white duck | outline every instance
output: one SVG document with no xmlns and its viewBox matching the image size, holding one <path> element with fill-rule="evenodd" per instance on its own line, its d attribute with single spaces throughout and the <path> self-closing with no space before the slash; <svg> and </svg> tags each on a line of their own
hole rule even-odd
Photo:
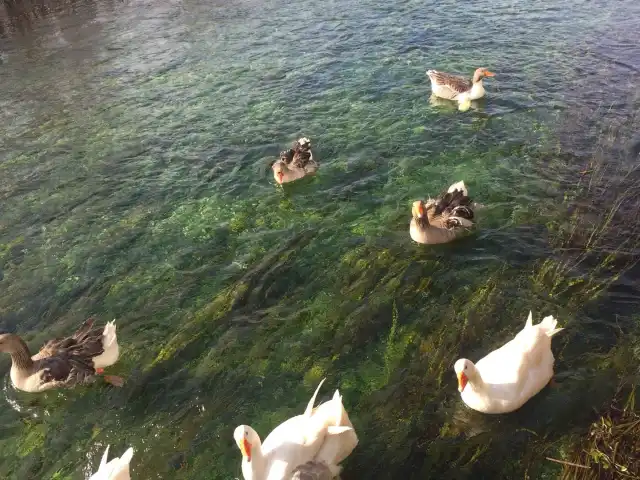
<svg viewBox="0 0 640 480">
<path fill-rule="evenodd" d="M 435 96 L 449 100 L 455 100 L 459 102 L 459 110 L 464 111 L 469 109 L 472 100 L 476 100 L 482 98 L 485 94 L 483 83 L 484 77 L 492 77 L 496 75 L 485 68 L 478 68 L 474 73 L 472 80 L 459 76 L 435 70 L 429 70 L 425 73 L 430 77 L 432 92 Z"/>
<path fill-rule="evenodd" d="M 490 353 L 475 364 L 467 359 L 459 359 L 454 366 L 462 399 L 470 408 L 485 413 L 495 414 L 515 411 L 546 386 L 553 377 L 554 357 L 551 350 L 551 337 L 564 328 L 556 328 L 557 320 L 552 316 L 547 316 L 538 324 L 534 326 L 532 322 L 532 313 L 530 312 L 524 328 L 510 341 L 498 349 Z"/>
<path fill-rule="evenodd" d="M 284 422 L 274 429 L 262 443 L 259 436 L 254 429 L 246 425 L 239 425 L 234 432 L 234 438 L 243 456 L 242 465 L 242 472 L 245 480 L 282 480 L 291 475 L 295 468 L 313 459 L 321 448 L 326 436 L 339 435 L 353 428 L 342 426 L 325 426 L 316 420 L 310 422 L 316 397 L 320 387 L 324 381 L 324 378 L 320 383 L 302 415 L 295 416 Z"/>
<path fill-rule="evenodd" d="M 107 463 L 109 446 L 107 446 L 102 458 L 98 471 L 91 476 L 88 480 L 130 480 L 129 465 L 133 455 L 133 449 L 131 448 L 127 449 L 121 457 L 115 457 Z"/>
</svg>

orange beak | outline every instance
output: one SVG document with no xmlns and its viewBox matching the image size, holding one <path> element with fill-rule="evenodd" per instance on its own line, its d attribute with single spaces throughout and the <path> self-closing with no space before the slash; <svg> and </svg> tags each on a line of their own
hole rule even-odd
<svg viewBox="0 0 640 480">
<path fill-rule="evenodd" d="M 419 201 L 415 201 L 412 206 L 412 215 L 416 217 L 417 218 L 423 218 L 425 214 L 425 212 L 424 205 Z"/>
<path fill-rule="evenodd" d="M 284 173 L 281 171 L 277 173 L 278 179 L 278 181 L 281 185 L 283 182 Z"/>
<path fill-rule="evenodd" d="M 489 77 L 494 77 L 495 75 L 496 74 L 487 70 L 484 71 L 484 76 Z"/>
<path fill-rule="evenodd" d="M 251 460 L 251 445 L 246 438 L 243 438 L 239 445 L 239 447 L 243 456 L 246 457 L 248 462 L 252 461 Z"/>
<path fill-rule="evenodd" d="M 459 384 L 458 388 L 459 392 L 463 392 L 468 382 L 468 378 L 464 372 L 460 372 L 458 375 L 458 384 Z"/>
</svg>

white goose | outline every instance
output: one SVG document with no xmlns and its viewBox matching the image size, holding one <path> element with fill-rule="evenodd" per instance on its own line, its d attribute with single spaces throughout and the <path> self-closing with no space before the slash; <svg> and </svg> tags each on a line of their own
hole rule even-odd
<svg viewBox="0 0 640 480">
<path fill-rule="evenodd" d="M 108 445 L 102 458 L 98 471 L 91 476 L 88 480 L 130 480 L 130 476 L 129 465 L 133 455 L 133 450 L 130 446 L 121 457 L 115 457 L 107 463 L 109 449 Z"/>
<path fill-rule="evenodd" d="M 457 375 L 462 400 L 472 409 L 485 413 L 495 414 L 515 411 L 546 386 L 553 377 L 554 356 L 551 350 L 551 337 L 564 328 L 556 328 L 557 320 L 552 316 L 547 316 L 538 324 L 534 326 L 532 322 L 532 313 L 530 312 L 524 328 L 510 341 L 498 349 L 490 353 L 475 364 L 467 359 L 459 359 L 455 364 L 454 369 Z"/>
<path fill-rule="evenodd" d="M 239 425 L 234 432 L 234 438 L 243 456 L 241 468 L 245 480 L 283 480 L 292 474 L 295 468 L 313 459 L 321 449 L 326 436 L 339 435 L 353 428 L 346 426 L 328 426 L 316 419 L 311 421 L 314 403 L 320 387 L 324 381 L 324 378 L 320 383 L 302 415 L 295 416 L 284 422 L 274 429 L 262 443 L 256 430 L 247 425 Z"/>
</svg>

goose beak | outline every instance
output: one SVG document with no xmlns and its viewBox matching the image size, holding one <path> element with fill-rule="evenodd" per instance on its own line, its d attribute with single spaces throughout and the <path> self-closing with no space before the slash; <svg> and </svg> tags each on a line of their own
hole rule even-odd
<svg viewBox="0 0 640 480">
<path fill-rule="evenodd" d="M 489 77 L 494 77 L 495 75 L 496 74 L 490 71 L 486 70 L 484 72 L 484 76 Z"/>
<path fill-rule="evenodd" d="M 457 377 L 458 379 L 458 389 L 460 393 L 462 393 L 466 386 L 468 382 L 468 378 L 464 372 L 460 372 Z"/>
<path fill-rule="evenodd" d="M 239 447 L 244 458 L 245 456 L 247 460 L 249 463 L 251 460 L 251 445 L 246 438 L 243 438 L 238 444 Z"/>
<path fill-rule="evenodd" d="M 424 205 L 419 201 L 415 201 L 412 207 L 412 213 L 415 218 L 420 218 L 424 217 L 425 212 Z"/>
</svg>

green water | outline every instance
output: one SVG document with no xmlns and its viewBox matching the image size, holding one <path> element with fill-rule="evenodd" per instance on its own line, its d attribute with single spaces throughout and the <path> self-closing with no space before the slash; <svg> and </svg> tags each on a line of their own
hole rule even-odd
<svg viewBox="0 0 640 480">
<path fill-rule="evenodd" d="M 10 387 L 8 356 L 0 360 L 5 402 L 0 411 L 0 477 L 11 479 L 80 479 L 94 470 L 107 443 L 117 455 L 133 445 L 133 479 L 240 479 L 240 454 L 231 437 L 235 425 L 249 423 L 264 437 L 280 422 L 301 412 L 319 380 L 327 376 L 321 395 L 325 400 L 339 387 L 361 442 L 345 463 L 344 479 L 555 478 L 561 468 L 544 457 L 564 458 L 639 359 L 637 268 L 640 223 L 633 207 L 638 178 L 628 170 L 638 163 L 639 55 L 634 20 L 640 16 L 639 2 L 549 1 L 542 6 L 506 1 L 297 2 L 87 1 L 30 4 L 10 3 L 0 10 L 0 329 L 20 333 L 34 350 L 51 336 L 68 334 L 90 314 L 103 322 L 116 318 L 122 356 L 111 372 L 128 377 L 120 391 L 103 385 L 32 396 Z M 553 339 L 558 381 L 514 414 L 492 418 L 467 410 L 459 399 L 452 365 L 461 355 L 476 360 L 520 330 L 531 308 L 536 321 L 552 313 L 567 330 Z M 430 248 L 412 243 L 408 234 L 411 201 L 437 192 L 463 178 L 475 200 L 485 205 L 477 234 L 454 244 Z M 486 82 L 488 97 L 463 114 L 450 104 L 429 102 L 428 67 L 469 74 L 480 65 L 498 74 Z M 280 188 L 274 184 L 268 162 L 302 134 L 312 139 L 321 167 L 317 177 Z M 607 215 L 617 204 L 623 214 Z"/>
</svg>

